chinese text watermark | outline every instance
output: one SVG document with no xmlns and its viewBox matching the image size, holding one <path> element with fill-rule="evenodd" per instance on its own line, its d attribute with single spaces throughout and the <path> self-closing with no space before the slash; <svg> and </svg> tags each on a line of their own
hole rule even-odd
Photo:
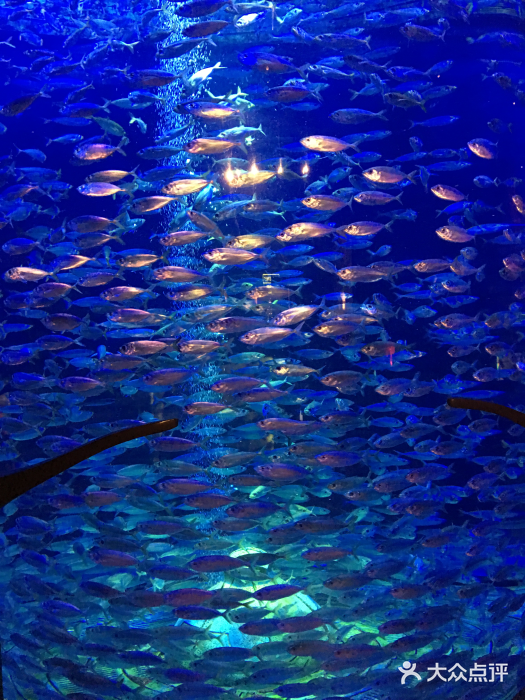
<svg viewBox="0 0 525 700">
<path fill-rule="evenodd" d="M 455 682 L 462 681 L 480 683 L 487 682 L 491 683 L 498 682 L 503 682 L 504 676 L 508 676 L 508 664 L 499 663 L 489 664 L 482 664 L 474 663 L 473 667 L 467 670 L 457 663 L 449 669 L 436 663 L 435 665 L 425 669 L 429 674 L 427 682 L 433 681 L 436 679 L 446 682 Z M 404 685 L 407 678 L 414 677 L 421 682 L 421 675 L 416 672 L 416 663 L 405 661 L 398 669 L 401 673 L 401 684 Z"/>
</svg>

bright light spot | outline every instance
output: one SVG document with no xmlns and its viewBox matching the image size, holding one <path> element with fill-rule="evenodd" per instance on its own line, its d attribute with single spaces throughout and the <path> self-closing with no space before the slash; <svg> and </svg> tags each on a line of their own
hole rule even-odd
<svg viewBox="0 0 525 700">
<path fill-rule="evenodd" d="M 264 554 L 266 551 L 255 547 L 247 546 L 248 547 L 243 547 L 233 551 L 228 555 L 234 558 L 247 554 Z"/>
<path fill-rule="evenodd" d="M 258 174 L 259 171 L 255 162 L 254 162 L 251 166 L 249 171 L 251 175 L 255 175 Z"/>
<path fill-rule="evenodd" d="M 233 171 L 229 165 L 228 168 L 225 172 L 224 175 L 226 180 L 230 185 L 233 180 L 235 176 Z"/>
<path fill-rule="evenodd" d="M 308 164 L 305 162 L 303 165 L 303 166 L 301 171 L 303 176 L 307 176 L 308 175 L 310 170 Z"/>
<path fill-rule="evenodd" d="M 283 166 L 281 161 L 279 161 L 279 164 L 277 170 L 277 174 L 279 175 L 283 174 L 284 170 Z"/>
<path fill-rule="evenodd" d="M 193 626 L 204 628 L 210 633 L 210 639 L 204 640 L 198 644 L 202 650 L 225 645 L 252 648 L 255 642 L 259 643 L 266 641 L 265 637 L 248 636 L 241 633 L 236 625 L 221 617 L 210 620 L 200 620 L 190 621 Z M 274 617 L 279 617 L 279 610 L 286 610 L 292 601 L 296 615 L 301 616 L 308 615 L 319 608 L 318 604 L 305 593 L 301 591 L 292 598 L 275 601 L 259 601 L 255 599 L 249 599 L 249 605 L 251 609 L 263 608 L 270 611 Z M 207 588 L 209 590 L 221 590 L 231 588 L 241 588 L 253 595 L 257 590 L 271 584 L 284 584 L 289 577 L 277 573 L 273 578 L 254 582 L 235 581 L 235 576 L 232 583 L 227 582 L 223 578 Z M 264 554 L 264 550 L 249 546 L 240 548 L 230 553 L 229 556 L 236 557 L 246 554 Z M 176 626 L 184 624 L 184 620 L 180 619 L 175 622 Z"/>
<path fill-rule="evenodd" d="M 191 159 L 187 159 L 186 162 L 186 164 L 189 164 L 191 161 Z"/>
</svg>

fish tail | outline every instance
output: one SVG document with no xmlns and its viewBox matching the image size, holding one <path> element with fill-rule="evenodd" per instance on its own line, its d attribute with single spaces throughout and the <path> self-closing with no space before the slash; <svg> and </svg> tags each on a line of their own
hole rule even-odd
<svg viewBox="0 0 525 700">
<path fill-rule="evenodd" d="M 268 258 L 270 251 L 268 250 L 264 250 L 260 252 L 258 255 L 259 259 L 260 259 L 265 262 L 268 262 Z"/>
<path fill-rule="evenodd" d="M 293 334 L 298 334 L 300 333 L 302 328 L 304 324 L 304 320 L 303 322 L 298 325 L 300 326 L 296 326 L 298 327 L 294 329 Z"/>
<path fill-rule="evenodd" d="M 310 64 L 303 64 L 305 65 L 296 68 L 297 71 L 303 79 L 306 79 L 306 70 L 308 69 L 309 65 Z"/>
<path fill-rule="evenodd" d="M 190 84 L 188 80 L 188 74 L 190 70 L 190 68 L 186 66 L 177 77 L 182 80 L 184 84 L 186 87 L 190 87 Z"/>
<path fill-rule="evenodd" d="M 127 221 L 128 217 L 127 212 L 123 212 L 123 213 L 116 217 L 112 222 L 113 223 L 117 226 L 122 229 L 125 229 L 125 227 L 122 223 L 122 221 Z"/>
<path fill-rule="evenodd" d="M 320 102 L 324 101 L 323 100 L 322 96 L 320 94 L 320 89 L 322 88 L 315 88 L 312 92 L 313 95 L 315 99 L 316 99 Z"/>
<path fill-rule="evenodd" d="M 416 179 L 416 177 L 419 177 L 419 174 L 417 170 L 414 170 L 406 176 L 408 180 L 414 184 L 417 184 Z M 387 226 L 384 227 L 387 228 Z"/>
</svg>

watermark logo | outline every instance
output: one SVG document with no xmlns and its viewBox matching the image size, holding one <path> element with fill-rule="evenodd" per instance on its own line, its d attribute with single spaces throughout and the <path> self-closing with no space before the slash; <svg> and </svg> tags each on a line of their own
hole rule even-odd
<svg viewBox="0 0 525 700">
<path fill-rule="evenodd" d="M 429 674 L 426 680 L 428 682 L 433 681 L 436 679 L 445 682 L 456 682 L 461 681 L 479 683 L 485 683 L 504 682 L 504 677 L 508 675 L 508 664 L 499 663 L 493 664 L 482 664 L 474 663 L 473 667 L 467 670 L 457 663 L 449 669 L 440 666 L 437 662 L 435 665 L 425 669 Z M 398 669 L 402 675 L 401 678 L 401 685 L 405 685 L 407 677 L 416 677 L 420 682 L 422 679 L 420 674 L 416 672 L 416 663 L 405 661 Z"/>
<path fill-rule="evenodd" d="M 408 677 L 412 676 L 416 677 L 420 682 L 421 676 L 415 671 L 416 667 L 416 663 L 412 663 L 409 661 L 404 661 L 401 667 L 398 667 L 398 669 L 402 674 L 401 685 L 404 685 Z"/>
</svg>

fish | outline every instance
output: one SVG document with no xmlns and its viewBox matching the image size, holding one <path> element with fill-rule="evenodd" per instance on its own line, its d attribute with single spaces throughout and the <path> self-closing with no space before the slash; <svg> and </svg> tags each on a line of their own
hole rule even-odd
<svg viewBox="0 0 525 700">
<path fill-rule="evenodd" d="M 353 145 L 341 139 L 330 136 L 323 136 L 315 135 L 313 136 L 309 136 L 301 139 L 300 143 L 306 148 L 313 151 L 326 152 L 340 152 L 352 147 Z"/>
<path fill-rule="evenodd" d="M 388 121 L 385 110 L 377 113 L 374 113 L 367 110 L 351 108 L 337 110 L 330 114 L 330 118 L 337 123 L 346 124 L 359 124 L 377 118 Z"/>
<path fill-rule="evenodd" d="M 79 145 L 73 152 L 74 157 L 80 160 L 84 160 L 88 161 L 104 159 L 112 155 L 116 152 L 126 155 L 121 146 L 125 143 L 122 140 L 118 146 L 112 146 L 102 143 L 91 143 L 83 145 Z"/>
</svg>

